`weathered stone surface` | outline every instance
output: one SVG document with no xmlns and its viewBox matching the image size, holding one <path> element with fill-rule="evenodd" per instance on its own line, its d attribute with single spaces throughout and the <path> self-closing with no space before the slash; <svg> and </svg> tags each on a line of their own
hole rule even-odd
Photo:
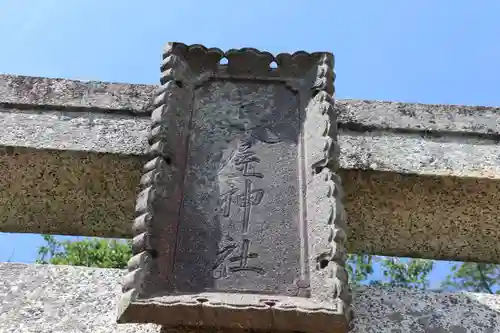
<svg viewBox="0 0 500 333">
<path fill-rule="evenodd" d="M 117 303 L 121 292 L 119 284 L 126 271 L 65 266 L 33 265 L 0 263 L 0 332 L 11 333 L 69 333 L 161 333 L 160 327 L 155 325 L 116 324 L 115 320 Z M 390 333 L 401 332 L 424 333 L 428 332 L 445 333 L 500 333 L 500 296 L 468 293 L 439 293 L 407 290 L 403 289 L 367 288 L 355 291 L 354 306 L 356 314 L 353 333 Z M 176 333 L 201 333 L 201 330 L 185 329 L 170 329 L 163 332 Z M 248 333 L 243 331 L 231 330 L 218 333 Z"/>
<path fill-rule="evenodd" d="M 360 132 L 349 130 L 342 130 L 339 134 L 339 142 L 341 149 L 340 167 L 344 169 L 361 169 L 413 174 L 483 178 L 500 178 L 500 151 L 495 140 L 481 137 L 464 137 L 456 136 L 430 137 L 417 132 L 405 134 L 382 131 Z M 0 108 L 0 146 L 17 146 L 41 149 L 56 149 L 113 153 L 127 155 L 143 155 L 148 147 L 147 141 L 151 124 L 150 118 L 94 112 L 24 110 L 5 108 Z"/>
<path fill-rule="evenodd" d="M 433 175 L 486 178 L 500 178 L 500 159 L 497 141 L 499 136 L 500 108 L 446 105 L 429 105 L 389 102 L 341 100 L 336 102 L 336 110 L 339 115 L 339 142 L 341 146 L 341 168 L 370 170 Z M 0 144 L 26 147 L 111 152 L 121 154 L 140 154 L 147 146 L 148 127 L 151 119 L 139 117 L 132 117 L 126 113 L 146 116 L 150 112 L 149 103 L 157 86 L 103 83 L 0 75 L 0 104 L 4 106 L 0 111 Z M 41 123 L 46 123 L 48 130 L 42 130 Z"/>
<path fill-rule="evenodd" d="M 354 305 L 356 316 L 354 323 L 355 328 L 352 332 L 363 333 L 377 333 L 381 332 L 400 333 L 406 332 L 419 333 L 491 333 L 500 332 L 500 296 L 487 294 L 435 292 L 403 289 L 399 288 L 379 288 L 371 287 L 360 289 L 354 293 Z"/>
<path fill-rule="evenodd" d="M 354 170 L 342 170 L 340 174 L 344 183 L 346 210 L 349 218 L 350 236 L 347 243 L 348 251 L 373 253 L 391 256 L 404 256 L 451 260 L 500 263 L 500 246 L 498 241 L 500 234 L 498 217 L 500 201 L 500 181 L 481 178 L 463 178 L 397 174 L 397 173 Z"/>
<path fill-rule="evenodd" d="M 407 256 L 456 260 L 497 262 L 500 255 L 498 240 L 500 236 L 497 218 L 500 214 L 500 182 L 486 179 L 405 175 L 382 172 L 351 170 L 340 170 L 340 175 L 344 181 L 346 211 L 349 217 L 350 238 L 346 245 L 349 252 L 365 251 L 384 255 Z M 0 180 L 0 229 L 4 232 L 26 232 L 127 238 L 132 236 L 131 223 L 134 218 L 133 207 L 141 168 L 144 160 L 138 156 L 103 155 L 62 151 L 48 151 L 17 148 L 11 150 L 4 147 L 0 154 L 3 176 Z"/>
<path fill-rule="evenodd" d="M 0 333 L 66 333 L 70 332 L 87 333 L 103 332 L 138 333 L 146 333 L 159 332 L 160 328 L 154 325 L 116 325 L 116 306 L 120 292 L 120 280 L 125 272 L 117 270 L 94 269 L 68 266 L 32 265 L 0 263 Z"/>
<path fill-rule="evenodd" d="M 425 104 L 381 101 L 359 100 L 336 100 L 336 107 L 339 111 L 339 120 L 343 128 L 350 128 L 357 131 L 387 130 L 405 133 L 412 132 L 436 132 L 442 136 L 453 134 L 465 136 L 473 134 L 497 139 L 500 132 L 500 125 L 498 121 L 500 116 L 500 107 L 453 105 Z"/>
<path fill-rule="evenodd" d="M 135 156 L 124 156 L 120 157 L 116 155 L 56 150 L 38 150 L 15 147 L 0 147 L 0 166 L 2 173 L 0 180 L 0 231 L 7 232 L 44 233 L 74 235 L 84 235 L 106 237 L 117 237 L 130 235 L 136 189 L 140 178 L 140 171 L 145 159 Z"/>
<path fill-rule="evenodd" d="M 500 150 L 496 140 L 473 137 L 456 137 L 452 136 L 430 137 L 420 133 L 402 134 L 379 131 L 364 133 L 348 131 L 341 131 L 340 140 L 342 152 L 341 163 L 342 168 L 392 172 L 392 173 L 464 177 L 500 179 Z"/>
<path fill-rule="evenodd" d="M 345 200 L 350 232 L 348 244 L 350 252 L 368 251 L 372 253 L 470 261 L 499 262 L 500 254 L 498 217 L 500 212 L 498 169 L 500 159 L 495 139 L 500 121 L 498 108 L 343 100 L 336 101 L 340 122 L 339 144 L 342 150 L 340 175 L 344 180 Z M 0 145 L 7 146 L 1 153 L 2 176 L 0 180 L 0 230 L 10 232 L 35 232 L 117 237 L 131 237 L 130 225 L 134 217 L 130 204 L 134 201 L 144 152 L 148 144 L 148 130 L 152 122 L 145 110 L 156 86 L 122 89 L 123 85 L 103 83 L 98 84 L 118 93 L 114 95 L 96 94 L 92 83 L 67 80 L 0 76 L 0 87 L 4 87 L 0 96 Z M 49 86 L 62 85 L 56 90 L 71 95 L 46 95 L 48 90 L 20 86 L 8 82 L 45 82 Z M 107 189 L 126 189 L 111 197 L 108 190 L 101 190 L 95 181 L 88 185 L 78 180 L 83 174 L 95 179 Z M 32 96 L 32 110 L 27 109 L 27 96 Z M 116 98 L 112 108 L 107 104 L 112 97 Z M 145 116 L 130 116 L 142 110 Z M 45 108 L 40 100 L 54 106 Z"/>
<path fill-rule="evenodd" d="M 93 81 L 81 81 L 61 79 L 6 75 L 0 75 L 0 104 L 10 104 L 15 107 L 33 109 L 42 109 L 54 107 L 61 108 L 96 109 L 102 109 L 110 111 L 125 111 L 138 114 L 150 111 L 151 97 L 156 87 L 149 85 L 108 83 Z"/>
<path fill-rule="evenodd" d="M 150 140 L 152 160 L 147 163 L 141 183 L 144 187 L 137 199 L 133 246 L 134 255 L 128 264 L 130 273 L 125 277 L 123 301 L 120 305 L 118 321 L 130 323 L 155 323 L 170 327 L 178 325 L 211 328 L 231 328 L 259 330 L 295 330 L 303 332 L 347 332 L 352 314 L 345 262 L 345 215 L 341 200 L 343 192 L 339 177 L 334 174 L 338 168 L 337 130 L 332 98 L 333 86 L 333 55 L 325 53 L 282 55 L 273 58 L 270 54 L 251 49 L 232 50 L 225 53 L 203 47 L 172 43 L 164 55 L 162 86 L 154 100 Z M 277 69 L 269 70 L 269 63 L 275 59 L 278 65 Z M 229 63 L 220 67 L 219 60 L 225 55 Z"/>
<path fill-rule="evenodd" d="M 81 151 L 128 155 L 143 155 L 148 147 L 147 136 L 152 122 L 147 118 L 99 112 L 74 111 L 70 108 L 66 110 L 57 111 L 49 109 L 45 110 L 23 110 L 0 107 L 0 146 L 22 147 L 33 148 L 41 150 L 58 150 Z"/>
</svg>

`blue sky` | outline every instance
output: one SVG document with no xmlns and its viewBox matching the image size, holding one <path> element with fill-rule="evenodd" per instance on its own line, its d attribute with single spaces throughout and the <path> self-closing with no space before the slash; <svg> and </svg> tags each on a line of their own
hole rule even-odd
<svg viewBox="0 0 500 333">
<path fill-rule="evenodd" d="M 336 56 L 337 98 L 351 98 L 433 103 L 485 105 L 500 106 L 500 24 L 498 20 L 500 0 L 408 0 L 322 1 L 312 0 L 194 1 L 128 0 L 114 1 L 92 0 L 0 0 L 0 39 L 3 46 L 0 52 L 0 73 L 137 83 L 158 83 L 162 45 L 171 40 L 222 48 L 253 47 L 272 52 L 317 51 L 332 51 Z M 37 245 L 42 244 L 40 236 L 0 234 L 0 261 L 32 262 L 35 258 Z M 438 281 L 446 270 L 447 264 L 442 264 L 433 274 L 433 280 Z"/>
</svg>

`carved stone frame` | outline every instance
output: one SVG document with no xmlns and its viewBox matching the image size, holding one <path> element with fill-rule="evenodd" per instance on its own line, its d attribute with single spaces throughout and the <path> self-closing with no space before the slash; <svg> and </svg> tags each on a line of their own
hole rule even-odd
<svg viewBox="0 0 500 333">
<path fill-rule="evenodd" d="M 123 294 L 119 307 L 118 323 L 154 323 L 171 326 L 196 326 L 312 332 L 347 331 L 352 317 L 351 299 L 345 262 L 346 221 L 342 200 L 343 193 L 340 179 L 337 173 L 339 156 L 336 115 L 333 105 L 334 84 L 333 55 L 329 53 L 313 53 L 299 52 L 274 56 L 269 53 L 247 48 L 224 52 L 216 48 L 208 49 L 200 45 L 189 46 L 179 43 L 169 43 L 163 53 L 161 84 L 153 103 L 150 155 L 152 159 L 146 163 L 140 183 L 143 189 L 138 196 L 136 207 L 137 217 L 134 222 L 133 256 L 128 263 L 129 272 L 124 279 Z M 194 295 L 156 294 L 150 290 L 157 290 L 159 281 L 155 276 L 169 276 L 174 264 L 172 256 L 183 195 L 184 173 L 186 169 L 189 132 L 195 88 L 207 81 L 219 79 L 235 80 L 242 79 L 268 82 L 279 81 L 298 93 L 300 103 L 301 135 L 299 147 L 300 185 L 304 200 L 302 210 L 307 231 L 303 244 L 307 249 L 309 272 L 309 283 L 302 281 L 297 286 L 297 297 L 223 293 L 202 293 Z M 302 288 L 308 289 L 310 297 L 300 297 Z M 227 58 L 227 65 L 220 65 L 221 58 Z M 169 290 L 168 281 L 160 289 Z M 272 62 L 276 63 L 276 68 L 269 68 Z M 163 235 L 161 241 L 156 238 L 159 234 Z"/>
</svg>

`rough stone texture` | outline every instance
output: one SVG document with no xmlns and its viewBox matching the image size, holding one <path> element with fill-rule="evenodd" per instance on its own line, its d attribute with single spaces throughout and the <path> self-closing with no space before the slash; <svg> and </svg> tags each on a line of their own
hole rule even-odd
<svg viewBox="0 0 500 333">
<path fill-rule="evenodd" d="M 156 87 L 151 85 L 108 83 L 93 81 L 81 81 L 61 79 L 6 75 L 0 75 L 0 104 L 11 104 L 18 107 L 39 108 L 44 109 L 48 107 L 88 109 L 103 109 L 109 111 L 125 111 L 140 114 L 150 111 L 151 97 Z"/>
<path fill-rule="evenodd" d="M 497 139 L 500 132 L 500 107 L 452 105 L 438 105 L 380 101 L 358 100 L 337 100 L 336 107 L 339 111 L 339 120 L 343 127 L 361 130 L 386 129 L 393 131 L 408 132 L 414 132 L 421 131 L 463 135 L 479 134 L 493 137 Z"/>
<path fill-rule="evenodd" d="M 487 138 L 450 136 L 438 137 L 431 137 L 418 132 L 405 134 L 380 131 L 366 132 L 355 132 L 351 130 L 342 130 L 339 135 L 339 142 L 342 152 L 339 166 L 344 169 L 357 169 L 387 171 L 402 173 L 483 178 L 500 178 L 500 151 L 495 140 Z M 0 146 L 17 146 L 41 149 L 56 149 L 113 153 L 127 155 L 142 155 L 147 151 L 149 130 L 152 121 L 148 118 L 117 114 L 107 114 L 98 112 L 50 111 L 9 109 L 0 107 Z"/>
<path fill-rule="evenodd" d="M 129 323 L 153 322 L 167 326 L 183 325 L 210 328 L 241 328 L 257 330 L 295 330 L 303 332 L 346 332 L 352 315 L 350 306 L 351 298 L 345 265 L 346 222 L 342 201 L 342 186 L 337 175 L 339 152 L 337 141 L 336 117 L 333 106 L 333 55 L 325 53 L 306 53 L 282 54 L 275 57 L 253 49 L 232 50 L 225 53 L 200 46 L 171 43 L 165 52 L 162 67 L 162 87 L 154 98 L 150 139 L 152 160 L 147 162 L 141 184 L 144 188 L 138 196 L 134 226 L 133 255 L 128 264 L 130 273 L 125 277 L 123 301 L 120 305 L 119 321 Z M 223 55 L 228 59 L 228 65 L 218 66 Z M 269 62 L 277 61 L 278 68 L 269 70 Z"/>
<path fill-rule="evenodd" d="M 379 288 L 371 287 L 360 289 L 354 293 L 354 305 L 356 316 L 354 323 L 355 329 L 351 332 L 362 333 L 404 333 L 408 332 L 415 333 L 500 333 L 500 295 L 467 293 L 429 292 L 397 288 Z"/>
<path fill-rule="evenodd" d="M 483 178 L 468 178 L 409 175 L 388 172 L 351 170 L 342 170 L 340 174 L 344 183 L 346 209 L 349 220 L 350 236 L 346 244 L 349 252 L 364 252 L 392 256 L 405 256 L 435 259 L 500 263 L 500 231 L 498 219 L 500 212 L 500 181 Z"/>
<path fill-rule="evenodd" d="M 153 325 L 115 324 L 115 311 L 120 292 L 119 282 L 126 272 L 112 269 L 99 269 L 67 266 L 33 265 L 0 263 L 0 332 L 7 333 L 161 333 L 160 326 Z M 356 291 L 354 299 L 355 316 L 353 333 L 475 333 L 500 333 L 500 296 L 468 293 L 440 293 L 392 289 L 367 288 Z M 163 332 L 176 333 L 201 333 L 201 330 L 185 329 L 170 329 Z M 232 330 L 216 331 L 211 333 L 249 333 L 244 331 Z"/>
<path fill-rule="evenodd" d="M 82 268 L 69 266 L 31 265 L 0 263 L 0 333 L 90 333 L 103 332 L 138 333 L 147 333 L 160 332 L 160 327 L 153 325 L 116 325 L 116 304 L 119 298 L 120 290 L 120 280 L 124 272 L 120 270 L 113 270 Z"/>
<path fill-rule="evenodd" d="M 345 128 L 350 126 L 362 129 L 405 129 L 415 131 L 424 131 L 470 133 L 488 134 L 492 135 L 500 133 L 500 108 L 494 107 L 454 105 L 436 105 L 412 103 L 377 101 L 349 100 L 336 100 L 336 108 L 339 113 L 339 121 Z M 140 114 L 150 112 L 151 98 L 158 87 L 153 85 L 128 84 L 48 78 L 7 75 L 0 75 L 0 104 L 31 105 L 42 108 L 53 106 L 68 108 L 82 108 L 129 111 Z"/>
<path fill-rule="evenodd" d="M 136 190 L 140 176 L 140 172 L 144 159 L 136 156 L 121 156 L 105 154 L 63 151 L 36 150 L 25 148 L 0 147 L 0 168 L 2 172 L 0 179 L 0 231 L 8 232 L 49 233 L 58 234 L 100 236 L 105 237 L 118 237 L 130 234 Z"/>
<path fill-rule="evenodd" d="M 497 147 L 500 123 L 500 109 L 493 107 L 411 104 L 405 103 L 347 100 L 336 101 L 336 110 L 339 114 L 339 126 L 344 129 L 339 138 L 341 146 L 341 168 L 400 172 L 406 173 L 446 175 L 470 177 L 500 178 L 500 153 Z M 143 153 L 147 146 L 149 119 L 140 117 L 129 117 L 132 113 L 146 116 L 150 111 L 150 102 L 157 86 L 73 81 L 69 80 L 0 75 L 0 136 L 0 145 L 9 145 L 38 148 L 78 150 L 134 154 Z M 102 113 L 111 111 L 115 115 L 106 115 Z M 48 131 L 39 125 L 45 123 Z"/>
<path fill-rule="evenodd" d="M 500 181 L 485 179 L 405 175 L 383 172 L 352 170 L 341 170 L 340 175 L 344 181 L 346 211 L 349 217 L 350 238 L 347 244 L 349 253 L 365 251 L 384 255 L 407 256 L 470 261 L 499 262 L 500 253 L 498 219 L 500 215 Z M 17 148 L 13 149 L 3 148 L 0 152 L 0 165 L 3 171 L 0 181 L 0 231 L 5 232 L 25 232 L 131 238 L 132 233 L 133 207 L 137 191 L 136 187 L 144 159 L 137 156 L 128 156 L 79 153 L 64 151 L 45 151 Z"/>
<path fill-rule="evenodd" d="M 497 217 L 500 213 L 498 169 L 500 159 L 495 137 L 500 123 L 498 108 L 360 101 L 336 101 L 340 116 L 341 167 L 355 170 L 340 170 L 347 197 L 345 201 L 350 231 L 348 245 L 351 252 L 368 251 L 372 253 L 470 261 L 500 262 L 499 226 Z M 6 146 L 0 156 L 2 175 L 0 179 L 0 230 L 10 232 L 36 232 L 117 237 L 131 237 L 130 226 L 134 217 L 130 204 L 134 201 L 143 158 L 136 154 L 144 154 L 151 120 L 147 117 L 132 117 L 127 113 L 145 110 L 156 87 L 102 83 L 96 84 L 118 93 L 114 95 L 97 93 L 93 88 L 94 83 L 67 80 L 6 76 L 0 75 L 0 104 L 0 145 Z M 48 89 L 32 89 L 33 85 L 21 86 L 22 82 L 40 82 L 48 86 L 59 86 L 65 94 L 47 95 Z M 107 190 L 92 189 L 101 185 L 111 189 L 127 189 L 115 193 L 111 201 Z M 83 174 L 89 174 L 94 181 L 88 185 L 76 180 Z M 113 153 L 104 155 L 84 152 Z M 80 109 L 86 97 L 85 110 Z M 42 103 L 54 104 L 46 108 Z M 74 207 L 78 213 L 74 220 Z"/>
<path fill-rule="evenodd" d="M 430 105 L 348 100 L 337 103 L 343 155 L 341 162 L 351 228 L 349 251 L 390 255 L 497 262 L 500 256 L 498 215 L 500 206 L 496 194 L 499 190 L 500 166 L 497 145 L 499 138 L 499 108 Z M 140 117 L 149 113 L 154 86 L 75 81 L 2 75 L 0 79 L 0 165 L 4 171 L 0 180 L 0 231 L 40 232 L 103 236 L 128 235 L 133 197 L 139 177 L 138 167 L 143 161 L 142 155 L 145 150 L 150 122 Z M 0 332 L 110 331 L 159 332 L 159 327 L 151 326 L 113 325 L 114 313 L 105 312 L 116 307 L 109 302 L 116 293 L 117 280 L 124 272 L 73 268 L 0 264 Z M 488 295 L 420 293 L 415 291 L 371 289 L 358 290 L 355 298 L 357 315 L 355 332 L 499 332 L 499 298 Z M 113 288 L 99 288 L 110 273 Z M 91 324 L 80 319 L 91 318 Z M 77 281 L 76 286 L 65 281 Z M 76 306 L 68 308 L 66 301 Z"/>
<path fill-rule="evenodd" d="M 349 131 L 342 131 L 340 137 L 342 153 L 341 167 L 345 169 L 360 169 L 365 170 L 388 171 L 392 173 L 484 178 L 500 179 L 500 147 L 495 140 L 472 137 L 456 137 L 452 136 L 430 137 L 420 133 L 403 134 L 378 131 L 364 133 Z"/>
<path fill-rule="evenodd" d="M 40 149 L 48 149 L 82 151 L 129 155 L 143 155 L 148 147 L 147 136 L 152 122 L 147 118 L 129 116 L 118 114 L 108 114 L 100 112 L 76 112 L 71 109 L 65 111 L 43 110 L 30 110 L 8 109 L 0 107 L 0 146 L 25 147 Z"/>
</svg>

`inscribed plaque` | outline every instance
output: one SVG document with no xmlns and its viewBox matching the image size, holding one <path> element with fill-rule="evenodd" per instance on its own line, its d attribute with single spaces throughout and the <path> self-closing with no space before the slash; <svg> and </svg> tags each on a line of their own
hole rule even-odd
<svg viewBox="0 0 500 333">
<path fill-rule="evenodd" d="M 119 322 L 152 322 L 168 326 L 190 326 L 319 332 L 346 331 L 351 317 L 350 297 L 345 266 L 345 220 L 341 197 L 341 181 L 335 173 L 338 163 L 338 150 L 333 102 L 333 57 L 327 53 L 304 53 L 272 55 L 252 49 L 231 50 L 225 53 L 219 50 L 173 43 L 166 48 L 162 70 L 162 85 L 153 103 L 151 139 L 151 161 L 146 164 L 141 183 L 144 189 L 139 195 L 136 207 L 137 217 L 134 223 L 134 256 L 129 263 L 130 272 L 125 279 L 123 300 L 120 307 Z M 228 58 L 228 65 L 219 65 L 222 57 Z M 269 67 L 274 60 L 277 68 Z"/>
</svg>

